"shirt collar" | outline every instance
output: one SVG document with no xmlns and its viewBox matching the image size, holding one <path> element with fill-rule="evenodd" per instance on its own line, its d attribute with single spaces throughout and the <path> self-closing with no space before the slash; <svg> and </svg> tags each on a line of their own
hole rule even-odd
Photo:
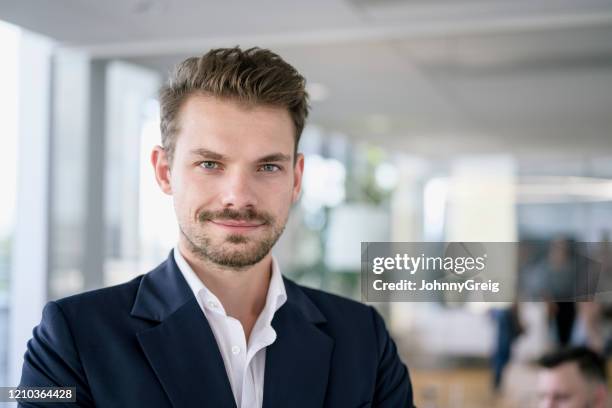
<svg viewBox="0 0 612 408">
<path fill-rule="evenodd" d="M 201 307 L 226 314 L 224 307 L 215 294 L 209 290 L 199 278 L 182 255 L 177 245 L 173 251 L 175 261 L 178 267 L 199 303 Z M 270 324 L 275 313 L 287 300 L 287 296 L 285 286 L 279 266 L 276 258 L 272 255 L 272 271 L 264 308 L 260 316 L 266 324 Z"/>
</svg>

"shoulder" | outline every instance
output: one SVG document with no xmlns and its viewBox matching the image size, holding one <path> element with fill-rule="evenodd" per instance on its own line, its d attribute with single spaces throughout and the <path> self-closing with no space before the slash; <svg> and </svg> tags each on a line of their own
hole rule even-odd
<svg viewBox="0 0 612 408">
<path fill-rule="evenodd" d="M 92 290 L 69 296 L 50 302 L 55 304 L 64 314 L 71 315 L 90 315 L 94 311 L 98 314 L 103 311 L 130 310 L 132 306 L 141 281 L 144 275 L 140 275 L 127 282 L 104 288 Z"/>
<path fill-rule="evenodd" d="M 325 318 L 328 329 L 340 335 L 352 336 L 359 333 L 362 336 L 375 335 L 377 338 L 381 332 L 387 332 L 382 318 L 378 312 L 371 306 L 339 295 L 316 289 L 300 285 L 291 281 L 286 280 L 287 285 L 295 285 L 316 307 Z"/>
<path fill-rule="evenodd" d="M 362 317 L 370 315 L 372 312 L 372 307 L 352 299 L 318 289 L 308 287 L 293 283 L 321 310 L 326 317 L 333 315 Z"/>
</svg>

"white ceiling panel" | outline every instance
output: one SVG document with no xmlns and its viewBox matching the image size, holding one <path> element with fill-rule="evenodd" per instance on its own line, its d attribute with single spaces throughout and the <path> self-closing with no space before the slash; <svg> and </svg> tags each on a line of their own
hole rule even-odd
<svg viewBox="0 0 612 408">
<path fill-rule="evenodd" d="M 178 61 L 217 46 L 256 45 L 273 49 L 304 73 L 309 82 L 325 87 L 329 97 L 313 103 L 312 122 L 359 139 L 373 140 L 387 146 L 415 153 L 438 155 L 485 151 L 530 154 L 549 151 L 612 153 L 612 0 L 479 1 L 461 0 L 315 0 L 308 2 L 276 0 L 249 1 L 175 0 L 53 0 L 0 1 L 0 18 L 59 40 L 62 46 L 80 49 L 95 58 L 122 59 L 165 73 Z"/>
</svg>

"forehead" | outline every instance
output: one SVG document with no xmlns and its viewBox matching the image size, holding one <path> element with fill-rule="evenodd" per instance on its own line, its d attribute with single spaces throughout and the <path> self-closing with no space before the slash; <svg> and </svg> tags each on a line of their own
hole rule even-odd
<svg viewBox="0 0 612 408">
<path fill-rule="evenodd" d="M 247 104 L 229 99 L 223 99 L 202 95 L 192 95 L 184 103 L 178 115 L 179 127 L 177 134 L 177 150 L 204 148 L 228 155 L 253 154 L 259 154 L 268 152 L 272 150 L 292 155 L 294 146 L 294 124 L 287 109 L 275 106 Z"/>
<path fill-rule="evenodd" d="M 538 381 L 541 389 L 546 390 L 558 390 L 571 391 L 583 389 L 588 385 L 585 379 L 579 369 L 577 363 L 573 362 L 568 362 L 551 369 L 545 369 L 540 372 Z"/>
</svg>

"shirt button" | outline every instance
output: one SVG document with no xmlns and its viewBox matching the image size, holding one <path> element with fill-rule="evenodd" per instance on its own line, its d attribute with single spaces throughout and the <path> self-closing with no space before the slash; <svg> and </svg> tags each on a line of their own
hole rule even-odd
<svg viewBox="0 0 612 408">
<path fill-rule="evenodd" d="M 240 347 L 236 346 L 233 346 L 231 350 L 234 355 L 238 354 L 239 352 L 240 354 Z"/>
<path fill-rule="evenodd" d="M 208 303 L 209 307 L 214 308 L 218 307 L 217 306 L 216 302 L 212 301 L 208 301 Z"/>
</svg>

